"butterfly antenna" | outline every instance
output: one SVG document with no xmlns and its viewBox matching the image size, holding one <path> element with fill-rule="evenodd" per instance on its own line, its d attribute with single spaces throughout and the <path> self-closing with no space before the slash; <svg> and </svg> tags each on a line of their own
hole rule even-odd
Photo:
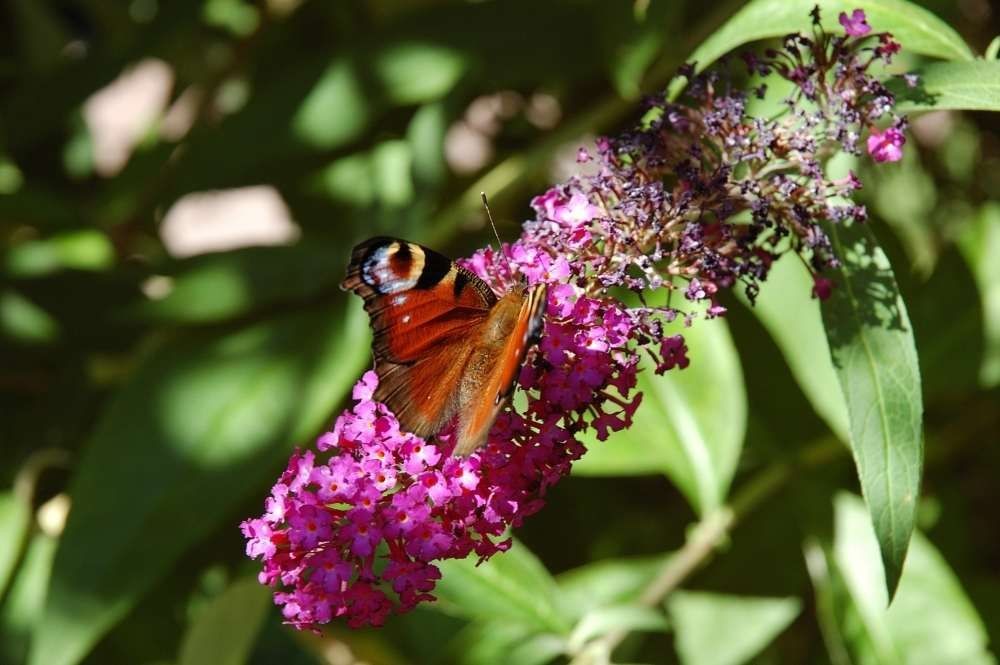
<svg viewBox="0 0 1000 665">
<path fill-rule="evenodd" d="M 485 208 L 489 222 L 494 232 L 495 237 L 498 243 L 498 250 L 504 258 L 506 265 L 512 276 L 514 271 L 504 250 L 503 245 L 494 222 L 489 206 L 486 193 L 481 191 L 481 198 Z"/>
</svg>

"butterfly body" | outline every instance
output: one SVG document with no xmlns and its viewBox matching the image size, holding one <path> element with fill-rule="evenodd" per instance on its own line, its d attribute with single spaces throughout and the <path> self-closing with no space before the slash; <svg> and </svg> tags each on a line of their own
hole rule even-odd
<svg viewBox="0 0 1000 665">
<path fill-rule="evenodd" d="M 428 248 L 402 240 L 378 237 L 355 246 L 342 287 L 363 297 L 373 331 L 373 350 L 379 385 L 373 397 L 394 411 L 403 429 L 427 438 L 457 416 L 455 454 L 468 454 L 484 443 L 491 427 L 513 389 L 524 356 L 540 331 L 546 296 L 545 285 L 528 288 L 516 286 L 499 298 L 478 276 Z"/>
</svg>

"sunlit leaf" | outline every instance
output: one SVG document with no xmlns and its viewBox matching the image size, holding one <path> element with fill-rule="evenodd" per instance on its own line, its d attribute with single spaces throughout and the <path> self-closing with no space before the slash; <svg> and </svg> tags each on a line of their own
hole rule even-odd
<svg viewBox="0 0 1000 665">
<path fill-rule="evenodd" d="M 215 528 L 247 497 L 261 490 L 280 466 L 290 447 L 318 431 L 369 358 L 355 350 L 364 347 L 364 325 L 360 316 L 345 317 L 341 307 L 319 312 L 308 312 L 262 323 L 234 332 L 181 338 L 152 354 L 122 389 L 103 418 L 78 465 L 70 490 L 73 503 L 55 562 L 43 619 L 38 625 L 29 662 L 41 665 L 69 665 L 80 661 L 103 634 L 130 610 L 144 593 L 165 573 L 180 555 Z"/>
<path fill-rule="evenodd" d="M 602 606 L 626 604 L 637 601 L 640 594 L 653 580 L 668 558 L 660 556 L 624 559 L 614 559 L 597 561 L 565 572 L 556 577 L 566 606 L 574 618 L 579 618 L 585 613 Z"/>
<path fill-rule="evenodd" d="M 384 93 L 392 102 L 403 104 L 413 104 L 432 101 L 444 95 L 459 81 L 467 66 L 466 60 L 460 52 L 432 42 L 400 41 L 375 53 L 373 68 L 383 87 Z"/>
<path fill-rule="evenodd" d="M 0 496 L 0 542 L 3 546 L 0 550 L 0 598 L 2 598 L 9 582 L 14 574 L 23 543 L 30 524 L 30 509 L 24 500 L 13 492 L 2 492 Z"/>
<path fill-rule="evenodd" d="M 567 647 L 573 651 L 579 651 L 589 640 L 617 631 L 627 631 L 664 632 L 667 628 L 667 621 L 663 613 L 652 608 L 633 605 L 611 605 L 593 609 L 585 614 L 576 625 L 568 640 Z"/>
<path fill-rule="evenodd" d="M 260 584 L 254 576 L 237 580 L 218 596 L 210 601 L 195 618 L 193 623 L 183 637 L 180 645 L 178 665 L 242 665 L 246 661 L 269 608 L 272 604 L 270 590 Z"/>
<path fill-rule="evenodd" d="M 926 9 L 906 0 L 826 0 L 820 3 L 822 14 L 822 26 L 835 34 L 843 34 L 843 27 L 837 22 L 840 11 L 849 13 L 858 8 L 863 9 L 874 31 L 890 31 L 908 52 L 950 60 L 973 60 L 974 54 L 953 28 Z M 810 12 L 817 3 L 813 0 L 754 0 L 743 7 L 698 47 L 686 60 L 697 62 L 698 69 L 704 69 L 728 52 L 750 42 L 797 32 L 807 31 L 810 27 Z"/>
<path fill-rule="evenodd" d="M 773 265 L 754 305 L 750 308 L 767 329 L 782 353 L 794 377 L 816 412 L 842 441 L 847 442 L 849 438 L 847 407 L 830 356 L 830 350 L 823 327 L 819 301 L 811 296 L 812 280 L 809 273 L 800 261 L 789 255 Z"/>
<path fill-rule="evenodd" d="M 912 89 L 900 79 L 893 80 L 890 87 L 897 96 L 899 111 L 905 113 L 935 110 L 969 110 L 1000 111 L 1000 61 L 989 61 L 978 60 L 967 62 L 943 62 L 931 63 L 915 71 L 918 76 L 918 83 Z"/>
<path fill-rule="evenodd" d="M 462 633 L 456 641 L 455 660 L 462 665 L 493 665 L 506 662 L 528 665 L 543 665 L 565 651 L 565 640 L 559 636 L 551 633 L 538 632 L 520 623 L 499 620 L 474 623 Z"/>
<path fill-rule="evenodd" d="M 807 547 L 807 559 L 826 626 L 824 636 L 829 648 L 842 655 L 833 662 L 876 662 L 883 664 L 932 665 L 938 663 L 986 664 L 996 662 L 987 649 L 987 634 L 982 622 L 948 565 L 931 543 L 919 533 L 915 533 L 893 604 L 888 609 L 882 568 L 876 565 L 878 546 L 864 504 L 855 496 L 841 493 L 835 498 L 835 537 L 832 551 L 826 555 L 817 544 Z"/>
<path fill-rule="evenodd" d="M 922 401 L 919 367 L 910 322 L 887 258 L 866 226 L 855 223 L 850 226 L 834 225 L 830 227 L 831 238 L 842 266 L 837 272 L 832 296 L 821 308 L 834 366 L 846 400 L 850 426 L 850 441 L 861 485 L 878 537 L 890 597 L 896 588 L 914 523 L 923 460 Z"/>
<path fill-rule="evenodd" d="M 741 368 L 726 322 L 722 320 L 699 321 L 689 329 L 682 329 L 688 348 L 690 366 L 682 370 L 675 368 L 660 376 L 655 375 L 647 362 L 640 374 L 638 389 L 643 392 L 643 401 L 637 410 L 633 426 L 627 430 L 615 433 L 604 443 L 587 437 L 588 453 L 573 467 L 576 474 L 590 476 L 631 475 L 666 473 L 699 512 L 706 513 L 724 501 L 742 447 L 746 425 L 746 397 Z"/>
<path fill-rule="evenodd" d="M 736 596 L 702 592 L 676 591 L 667 600 L 668 613 L 675 633 L 676 646 L 682 665 L 738 665 L 748 662 L 759 653 L 793 622 L 802 609 L 798 598 L 769 598 Z"/>
<path fill-rule="evenodd" d="M 562 603 L 556 583 L 543 564 L 523 543 L 515 542 L 509 552 L 496 555 L 477 566 L 477 557 L 473 555 L 463 560 L 445 560 L 439 564 L 442 574 L 435 591 L 443 610 L 466 617 L 487 620 L 501 618 L 538 630 L 547 630 L 559 633 L 568 632 L 569 624 L 560 610 Z"/>
<path fill-rule="evenodd" d="M 25 552 L 24 557 L 11 583 L 0 609 L 0 660 L 11 663 L 23 663 L 32 639 L 32 632 L 42 616 L 44 600 L 57 544 L 57 539 L 40 532 L 32 537 Z"/>
<path fill-rule="evenodd" d="M 39 344 L 54 341 L 59 335 L 59 326 L 57 321 L 46 311 L 17 291 L 10 289 L 0 291 L 0 335 L 30 344 Z"/>
</svg>

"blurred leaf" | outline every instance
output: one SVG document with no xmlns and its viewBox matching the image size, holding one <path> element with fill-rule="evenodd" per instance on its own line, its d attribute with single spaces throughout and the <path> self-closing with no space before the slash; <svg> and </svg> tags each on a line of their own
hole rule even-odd
<svg viewBox="0 0 1000 665">
<path fill-rule="evenodd" d="M 440 98 L 454 87 L 462 76 L 467 66 L 465 58 L 459 51 L 434 42 L 400 41 L 392 44 L 376 53 L 372 63 L 376 74 L 389 101 L 402 105 L 425 103 Z"/>
<path fill-rule="evenodd" d="M 628 603 L 637 600 L 640 594 L 656 576 L 670 556 L 653 557 L 596 561 L 560 574 L 557 578 L 566 608 L 570 611 L 573 618 L 578 619 L 586 613 L 603 606 Z"/>
<path fill-rule="evenodd" d="M 272 606 L 270 589 L 260 585 L 255 576 L 238 579 L 217 597 L 210 601 L 196 618 L 181 641 L 178 665 L 241 665 L 247 661 L 266 615 L 268 608 Z"/>
<path fill-rule="evenodd" d="M 170 290 L 163 298 L 143 302 L 137 312 L 154 320 L 187 323 L 205 323 L 222 321 L 282 302 L 303 302 L 328 294 L 330 301 L 338 297 L 336 287 L 342 277 L 347 258 L 346 250 L 315 242 L 303 242 L 291 246 L 251 247 L 225 252 L 206 254 L 179 261 L 172 269 Z"/>
<path fill-rule="evenodd" d="M 1000 385 L 1000 202 L 986 202 L 977 215 L 963 230 L 958 243 L 964 257 L 977 282 L 982 303 L 983 333 L 985 347 L 980 372 L 980 382 L 983 387 L 990 388 Z"/>
<path fill-rule="evenodd" d="M 821 309 L 835 369 L 845 396 L 850 423 L 850 441 L 862 489 L 869 508 L 878 538 L 890 597 L 895 591 L 914 524 L 923 461 L 922 406 L 920 375 L 912 328 L 889 262 L 868 228 L 861 223 L 848 226 L 834 225 L 829 227 L 836 254 L 842 262 L 831 297 Z"/>
<path fill-rule="evenodd" d="M 684 369 L 675 368 L 660 376 L 654 374 L 648 362 L 639 376 L 638 389 L 643 392 L 643 401 L 636 413 L 633 426 L 627 430 L 614 433 L 609 442 L 598 442 L 591 434 L 584 438 L 589 453 L 573 466 L 574 473 L 586 476 L 633 475 L 666 473 L 681 490 L 699 513 L 707 513 L 724 502 L 742 447 L 746 426 L 746 394 L 738 357 L 725 320 L 698 321 L 692 328 L 683 330 L 691 365 Z"/>
<path fill-rule="evenodd" d="M 482 620 L 503 619 L 535 629 L 564 633 L 569 631 L 569 624 L 562 612 L 562 603 L 556 583 L 541 561 L 522 543 L 515 541 L 509 551 L 495 556 L 480 565 L 476 565 L 477 557 L 473 555 L 463 560 L 444 560 L 439 565 L 442 575 L 435 591 L 443 610 L 462 616 Z"/>
<path fill-rule="evenodd" d="M 447 109 L 442 102 L 423 105 L 414 115 L 407 128 L 407 138 L 412 156 L 413 177 L 417 184 L 429 186 L 438 186 L 447 175 L 447 165 L 445 160 L 443 147 L 448 121 Z"/>
<path fill-rule="evenodd" d="M 573 630 L 568 640 L 567 647 L 572 651 L 578 651 L 593 639 L 617 631 L 633 631 L 664 632 L 667 628 L 667 621 L 663 613 L 652 608 L 635 605 L 614 605 L 596 608 L 584 614 Z"/>
<path fill-rule="evenodd" d="M 874 31 L 890 31 L 908 52 L 950 60 L 973 60 L 974 54 L 956 31 L 928 10 L 905 0 L 824 0 L 821 4 L 823 27 L 834 34 L 843 34 L 843 27 L 838 24 L 838 14 L 860 8 L 864 10 Z M 687 57 L 687 62 L 697 62 L 697 68 L 700 72 L 727 53 L 749 42 L 810 30 L 810 12 L 817 4 L 816 0 L 754 0 L 743 7 Z"/>
<path fill-rule="evenodd" d="M 919 75 L 917 85 L 910 89 L 900 78 L 890 81 L 890 89 L 898 96 L 897 110 L 903 113 L 936 110 L 969 110 L 1000 111 L 1000 61 L 987 61 L 977 60 L 969 62 L 943 62 L 931 63 L 913 72 Z M 904 49 L 909 47 L 904 41 Z"/>
<path fill-rule="evenodd" d="M 886 221 L 900 239 L 915 272 L 925 278 L 931 274 L 938 259 L 939 249 L 932 218 L 932 214 L 939 199 L 936 183 L 930 173 L 922 167 L 918 151 L 905 151 L 903 159 L 895 168 L 882 170 L 878 175 L 878 187 L 873 192 L 873 204 L 878 217 Z"/>
<path fill-rule="evenodd" d="M 59 335 L 59 328 L 56 320 L 43 309 L 16 291 L 9 289 L 0 292 L 0 335 L 30 344 L 47 343 L 55 340 Z"/>
<path fill-rule="evenodd" d="M 9 249 L 5 258 L 5 268 L 11 276 L 22 278 L 40 276 L 62 269 L 71 269 L 101 271 L 111 268 L 114 264 L 114 250 L 109 239 L 104 233 L 91 229 L 81 229 L 53 235 L 47 238 L 19 243 Z"/>
<path fill-rule="evenodd" d="M 645 32 L 622 44 L 611 66 L 612 79 L 618 93 L 622 98 L 632 100 L 638 99 L 642 92 L 641 85 L 647 69 L 652 64 L 659 52 L 663 38 L 663 30 Z"/>
<path fill-rule="evenodd" d="M 507 662 L 528 665 L 542 665 L 565 651 L 565 643 L 563 639 L 550 633 L 540 633 L 522 624 L 501 620 L 474 623 L 461 633 L 455 644 L 456 656 L 455 660 L 463 665 L 494 665 Z"/>
<path fill-rule="evenodd" d="M 29 543 L 22 562 L 0 609 L 0 660 L 11 663 L 23 663 L 28 650 L 32 631 L 38 623 L 42 615 L 45 596 L 57 544 L 57 539 L 39 532 L 34 534 Z"/>
<path fill-rule="evenodd" d="M 367 361 L 363 315 L 344 316 L 343 309 L 333 308 L 320 312 L 306 312 L 212 336 L 185 336 L 153 353 L 123 387 L 100 422 L 69 487 L 73 504 L 55 563 L 43 619 L 37 626 L 30 662 L 40 665 L 69 665 L 79 662 L 109 628 L 121 619 L 182 554 L 227 518 L 234 519 L 233 508 L 265 487 L 292 445 L 300 443 L 319 429 Z"/>
<path fill-rule="evenodd" d="M 798 598 L 767 598 L 727 595 L 703 592 L 676 591 L 667 598 L 668 613 L 676 635 L 675 642 L 682 665 L 739 665 L 747 662 L 760 652 L 794 621 L 801 611 L 801 604 Z"/>
<path fill-rule="evenodd" d="M 986 61 L 991 61 L 996 60 L 1000 51 L 1000 34 L 991 41 L 984 52 L 983 59 Z"/>
<path fill-rule="evenodd" d="M 817 547 L 807 548 L 807 557 L 814 559 L 809 568 L 818 592 L 825 594 L 824 611 L 827 616 L 827 631 L 837 631 L 823 637 L 836 640 L 834 648 L 851 662 L 918 665 L 935 665 L 939 663 L 985 664 L 996 662 L 988 650 L 985 628 L 954 574 L 940 554 L 920 533 L 915 533 L 894 603 L 887 609 L 883 570 L 874 563 L 878 546 L 863 503 L 852 495 L 841 493 L 835 499 L 835 539 L 831 555 L 827 559 Z"/>
<path fill-rule="evenodd" d="M 334 148 L 356 137 L 365 129 L 372 114 L 366 99 L 366 95 L 353 64 L 347 58 L 337 58 L 330 63 L 302 102 L 293 119 L 291 125 L 294 135 L 310 146 L 327 149 Z"/>
<path fill-rule="evenodd" d="M 25 500 L 12 491 L 0 493 L 0 542 L 3 546 L 0 550 L 0 598 L 2 598 L 13 575 L 21 553 L 22 545 L 30 527 L 31 511 Z"/>
<path fill-rule="evenodd" d="M 241 0 L 207 0 L 203 8 L 202 13 L 205 22 L 209 25 L 230 31 L 235 35 L 246 36 L 250 34 L 258 27 L 260 21 L 258 10 L 252 5 Z"/>
<path fill-rule="evenodd" d="M 768 331 L 780 349 L 794 377 L 816 412 L 840 440 L 847 442 L 849 438 L 847 407 L 831 360 L 829 347 L 823 327 L 819 301 L 811 296 L 812 281 L 808 271 L 796 258 L 789 256 L 774 263 L 754 305 L 751 309 Z M 749 306 L 742 292 L 738 292 L 741 301 Z"/>
</svg>

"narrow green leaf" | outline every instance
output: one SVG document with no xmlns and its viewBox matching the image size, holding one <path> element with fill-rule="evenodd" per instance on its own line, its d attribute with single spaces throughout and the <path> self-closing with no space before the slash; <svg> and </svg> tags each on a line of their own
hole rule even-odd
<svg viewBox="0 0 1000 665">
<path fill-rule="evenodd" d="M 243 665 L 250 654 L 271 602 L 271 592 L 259 583 L 254 576 L 237 580 L 217 597 L 211 600 L 196 618 L 183 637 L 180 646 L 178 665 Z"/>
<path fill-rule="evenodd" d="M 603 606 L 618 605 L 635 602 L 641 593 L 655 577 L 671 555 L 651 557 L 612 559 L 593 562 L 560 574 L 557 579 L 566 607 L 571 613 L 571 618 L 578 619 L 586 613 Z"/>
<path fill-rule="evenodd" d="M 0 661 L 7 663 L 24 663 L 32 638 L 32 631 L 41 619 L 46 592 L 57 544 L 57 539 L 38 531 L 30 540 L 26 552 L 0 608 Z"/>
<path fill-rule="evenodd" d="M 212 336 L 182 338 L 152 354 L 123 388 L 103 417 L 69 487 L 73 503 L 54 566 L 43 619 L 38 623 L 29 664 L 68 665 L 79 662 L 99 639 L 130 610 L 183 553 L 219 526 L 246 497 L 262 492 L 290 449 L 318 430 L 369 359 L 364 345 L 365 325 L 359 309 L 345 319 L 343 308 L 303 313 Z"/>
<path fill-rule="evenodd" d="M 1000 202 L 988 202 L 983 207 L 973 222 L 964 229 L 959 239 L 959 247 L 976 280 L 982 305 L 983 333 L 985 346 L 980 373 L 980 382 L 983 387 L 990 388 L 1000 385 Z"/>
<path fill-rule="evenodd" d="M 838 438 L 845 442 L 849 440 L 849 429 L 847 407 L 830 356 L 830 350 L 824 331 L 819 301 L 811 296 L 812 280 L 808 272 L 801 262 L 790 256 L 777 261 L 771 269 L 752 310 L 768 331 L 780 349 L 794 377 L 814 409 Z M 747 299 L 738 292 L 744 304 Z"/>
<path fill-rule="evenodd" d="M 830 231 L 835 250 L 842 263 L 831 298 L 821 308 L 834 365 L 846 401 L 850 424 L 850 441 L 863 493 L 868 504 L 880 547 L 890 598 L 896 589 L 914 523 L 923 460 L 922 401 L 919 368 L 910 322 L 888 260 L 865 225 L 855 224 L 848 227 L 833 224 Z"/>
<path fill-rule="evenodd" d="M 889 31 L 909 52 L 949 60 L 972 60 L 975 55 L 955 30 L 928 10 L 906 0 L 824 0 L 819 3 L 822 13 L 822 24 L 826 29 L 841 35 L 843 29 L 838 22 L 838 14 L 860 8 L 864 10 L 874 31 Z M 726 53 L 750 42 L 808 30 L 810 26 L 810 12 L 816 4 L 816 0 L 754 0 L 743 7 L 707 39 L 688 57 L 688 61 L 696 61 L 699 70 L 706 68 Z"/>
<path fill-rule="evenodd" d="M 0 496 L 0 543 L 4 543 L 0 550 L 0 598 L 2 598 L 9 582 L 13 576 L 30 523 L 31 516 L 30 509 L 25 500 L 18 496 L 13 492 L 2 492 Z"/>
<path fill-rule="evenodd" d="M 568 632 L 569 624 L 561 610 L 563 605 L 556 582 L 538 558 L 522 543 L 515 541 L 508 552 L 497 555 L 477 566 L 477 557 L 473 555 L 463 560 L 446 560 L 439 564 L 442 574 L 435 591 L 443 610 L 473 619 L 491 620 L 501 618 L 539 631 Z"/>
<path fill-rule="evenodd" d="M 747 662 L 759 653 L 795 620 L 801 610 L 801 602 L 796 598 L 778 598 L 744 597 L 702 592 L 676 591 L 667 600 L 668 613 L 676 635 L 675 642 L 682 665 L 739 665 Z"/>
<path fill-rule="evenodd" d="M 635 605 L 612 605 L 594 609 L 584 615 L 574 628 L 566 644 L 571 651 L 577 652 L 593 639 L 615 631 L 635 631 L 662 632 L 667 630 L 666 617 L 659 611 L 652 608 Z"/>
<path fill-rule="evenodd" d="M 1000 61 L 995 60 L 989 61 L 977 60 L 966 62 L 941 62 L 931 63 L 917 70 L 918 78 L 917 84 L 911 88 L 902 79 L 895 79 L 890 82 L 890 89 L 896 94 L 898 102 L 897 109 L 904 113 L 938 110 L 969 110 L 1000 111 Z"/>
<path fill-rule="evenodd" d="M 632 475 L 666 473 L 683 492 L 698 512 L 704 514 L 724 502 L 742 448 L 746 427 L 746 393 L 738 357 L 726 322 L 722 320 L 698 321 L 692 328 L 682 330 L 688 347 L 690 366 L 682 370 L 674 368 L 661 376 L 655 375 L 649 363 L 644 363 L 637 387 L 644 395 L 631 429 L 616 433 L 608 442 L 598 442 L 592 435 L 586 440 L 588 452 L 574 467 L 574 473 L 586 476 Z"/>
<path fill-rule="evenodd" d="M 915 532 L 893 605 L 887 609 L 883 570 L 876 564 L 878 545 L 864 504 L 855 496 L 841 492 L 835 499 L 835 535 L 832 551 L 827 555 L 816 545 L 806 548 L 808 567 L 824 611 L 828 649 L 833 636 L 834 662 L 877 662 L 881 664 L 932 665 L 939 663 L 985 664 L 997 662 L 987 648 L 988 638 L 984 625 L 948 564 L 930 542 L 919 533 Z"/>
<path fill-rule="evenodd" d="M 494 621 L 474 622 L 460 634 L 453 644 L 454 661 L 466 665 L 495 665 L 499 663 L 515 663 L 526 665 L 541 665 L 548 662 L 566 650 L 565 638 L 551 633 L 539 632 L 521 623 L 501 619 Z"/>
</svg>

